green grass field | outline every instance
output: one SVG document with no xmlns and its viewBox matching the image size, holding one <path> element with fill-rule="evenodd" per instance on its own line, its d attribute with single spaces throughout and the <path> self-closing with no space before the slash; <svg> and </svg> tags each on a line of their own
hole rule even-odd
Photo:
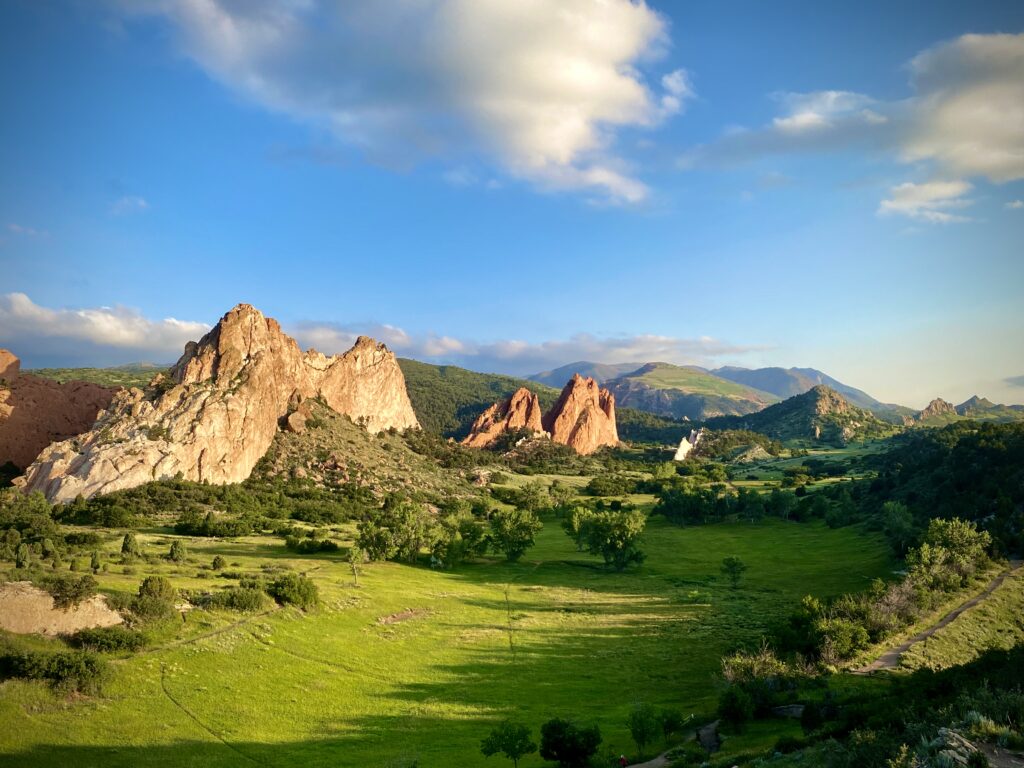
<svg viewBox="0 0 1024 768">
<path fill-rule="evenodd" d="M 777 402 L 779 398 L 771 394 L 715 376 L 695 368 L 661 363 L 636 378 L 657 389 L 677 389 L 690 394 L 712 395 L 744 400 L 758 398 L 767 403 Z"/>
<path fill-rule="evenodd" d="M 509 716 L 535 729 L 550 716 L 567 716 L 600 724 L 609 753 L 634 752 L 624 723 L 629 709 L 638 700 L 699 714 L 712 712 L 717 696 L 715 677 L 721 655 L 741 643 L 757 643 L 767 625 L 808 592 L 823 596 L 858 589 L 892 569 L 887 548 L 879 538 L 849 529 L 779 522 L 680 528 L 652 519 L 646 538 L 647 562 L 638 571 L 606 573 L 595 558 L 577 553 L 554 519 L 548 521 L 536 545 L 518 565 L 492 560 L 445 572 L 391 563 L 367 565 L 356 588 L 342 555 L 294 557 L 273 539 L 189 540 L 190 564 L 139 565 L 134 575 L 113 564 L 99 578 L 104 589 L 128 591 L 155 569 L 183 588 L 216 588 L 228 581 L 196 577 L 215 554 L 223 554 L 237 571 L 258 572 L 262 564 L 286 565 L 307 573 L 319 586 L 324 606 L 311 614 L 281 608 L 260 616 L 193 611 L 175 634 L 145 652 L 115 662 L 115 676 L 101 699 L 64 700 L 40 684 L 11 680 L 0 685 L 0 766 L 230 766 L 250 764 L 288 766 L 468 766 L 485 765 L 478 743 L 494 723 Z M 722 557 L 738 554 L 750 567 L 739 589 L 730 589 L 718 572 Z M 154 530 L 139 536 L 147 552 L 164 552 L 172 536 Z M 120 539 L 112 533 L 106 549 L 115 552 Z M 535 754 L 521 765 L 541 765 Z"/>
</svg>

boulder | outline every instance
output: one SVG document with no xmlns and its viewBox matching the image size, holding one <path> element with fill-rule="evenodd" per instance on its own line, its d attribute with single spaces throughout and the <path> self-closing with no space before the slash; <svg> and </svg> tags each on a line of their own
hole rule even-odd
<svg viewBox="0 0 1024 768">
<path fill-rule="evenodd" d="M 462 441 L 463 445 L 476 448 L 485 448 L 491 445 L 504 433 L 515 430 L 527 430 L 534 433 L 543 433 L 541 409 L 537 395 L 523 386 L 505 400 L 497 402 L 482 413 L 475 421 L 468 436 Z"/>
<path fill-rule="evenodd" d="M 69 502 L 80 494 L 86 498 L 181 474 L 187 480 L 220 484 L 244 481 L 270 445 L 282 417 L 289 415 L 289 405 L 308 397 L 319 397 L 336 412 L 348 415 L 374 433 L 394 427 L 402 430 L 418 426 L 396 358 L 385 346 L 363 336 L 345 354 L 328 357 L 312 349 L 303 355 L 295 340 L 283 333 L 278 323 L 247 304 L 239 304 L 198 342 L 189 342 L 163 385 L 117 392 L 107 412 L 86 435 L 50 445 L 27 470 L 21 485 L 25 491 L 41 490 L 51 502 Z"/>
<path fill-rule="evenodd" d="M 570 446 L 580 454 L 587 455 L 604 446 L 615 446 L 619 443 L 615 418 L 615 397 L 606 389 L 600 388 L 595 380 L 575 374 L 565 387 L 555 405 L 545 416 L 542 423 L 545 429 L 554 441 Z"/>
</svg>

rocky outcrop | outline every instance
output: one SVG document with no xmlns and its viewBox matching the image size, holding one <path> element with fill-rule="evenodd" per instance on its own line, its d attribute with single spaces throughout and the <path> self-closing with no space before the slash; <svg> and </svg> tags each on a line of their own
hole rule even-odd
<svg viewBox="0 0 1024 768">
<path fill-rule="evenodd" d="M 19 359 L 7 350 L 0 350 L 0 466 L 9 462 L 20 468 L 25 468 L 52 442 L 63 440 L 86 431 L 93 425 L 101 411 L 108 407 L 116 390 L 94 384 L 75 381 L 63 383 L 21 372 Z"/>
<path fill-rule="evenodd" d="M 947 415 L 956 415 L 957 411 L 953 404 L 940 398 L 935 398 L 922 410 L 916 415 L 915 420 L 922 421 L 932 418 Z"/>
<path fill-rule="evenodd" d="M 575 374 L 565 387 L 555 405 L 544 417 L 543 426 L 554 441 L 573 447 L 579 454 L 587 455 L 604 446 L 613 446 L 619 443 L 615 418 L 615 398 L 608 390 L 601 388 L 594 380 Z"/>
<path fill-rule="evenodd" d="M 329 357 L 313 350 L 303 354 L 294 339 L 284 334 L 277 322 L 243 303 L 227 313 L 215 327 L 198 342 L 190 342 L 166 379 L 156 381 L 145 391 L 134 389 L 118 392 L 106 413 L 87 434 L 49 446 L 30 467 L 21 483 L 25 491 L 41 490 L 51 502 L 68 502 L 80 494 L 89 497 L 181 474 L 187 480 L 220 484 L 243 481 L 269 447 L 280 424 L 303 398 L 317 397 L 338 413 L 345 414 L 375 433 L 392 427 L 402 429 L 418 426 L 395 357 L 385 346 L 363 336 L 343 355 Z"/>
<path fill-rule="evenodd" d="M 523 386 L 507 399 L 497 402 L 481 414 L 473 424 L 469 434 L 461 443 L 466 446 L 476 448 L 485 448 L 490 446 L 508 431 L 525 430 L 535 433 L 543 433 L 541 408 L 537 395 Z"/>
</svg>

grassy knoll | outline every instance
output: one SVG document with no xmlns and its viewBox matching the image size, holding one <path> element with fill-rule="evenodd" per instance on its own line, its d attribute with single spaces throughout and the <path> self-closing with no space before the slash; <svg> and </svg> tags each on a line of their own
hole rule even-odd
<svg viewBox="0 0 1024 768">
<path fill-rule="evenodd" d="M 310 614 L 279 608 L 260 616 L 197 611 L 152 649 L 116 662 L 116 673 L 103 699 L 66 701 L 39 684 L 11 680 L 0 684 L 0 765 L 125 766 L 176 765 L 230 766 L 250 764 L 312 766 L 486 765 L 478 742 L 495 721 L 511 716 L 537 729 L 549 717 L 561 715 L 599 723 L 610 751 L 633 751 L 624 723 L 632 703 L 641 700 L 698 714 L 712 711 L 718 696 L 714 680 L 721 654 L 743 642 L 756 642 L 772 619 L 785 613 L 805 593 L 828 595 L 862 588 L 892 567 L 883 541 L 850 528 L 830 530 L 820 524 L 765 523 L 680 528 L 653 518 L 646 534 L 647 562 L 638 570 L 615 575 L 598 567 L 597 559 L 577 552 L 554 520 L 548 520 L 535 546 L 518 565 L 490 559 L 449 572 L 389 563 L 367 565 L 355 588 L 343 554 L 298 557 L 270 539 L 188 540 L 189 563 L 138 564 L 129 575 L 112 561 L 98 577 L 103 589 L 129 591 L 149 572 L 163 572 L 180 588 L 212 588 L 231 583 L 202 568 L 218 553 L 229 561 L 229 570 L 252 573 L 284 565 L 307 573 L 319 585 L 324 607 Z M 718 571 L 726 554 L 738 555 L 750 566 L 739 589 L 730 589 Z M 139 537 L 146 553 L 164 552 L 174 536 L 150 530 Z M 112 533 L 104 546 L 107 554 L 116 551 L 120 539 Z M 535 754 L 521 765 L 541 765 Z"/>
<path fill-rule="evenodd" d="M 151 364 L 139 364 L 105 368 L 51 368 L 27 369 L 22 372 L 62 382 L 73 381 L 84 381 L 110 387 L 146 387 L 153 377 L 167 367 Z"/>
<path fill-rule="evenodd" d="M 900 666 L 912 670 L 923 668 L 942 669 L 955 665 L 967 663 L 989 648 L 1009 649 L 1024 640 L 1024 574 L 1019 569 L 1006 577 L 1002 584 L 980 603 L 966 611 L 945 627 L 941 628 L 924 642 L 916 643 L 900 657 Z"/>
</svg>

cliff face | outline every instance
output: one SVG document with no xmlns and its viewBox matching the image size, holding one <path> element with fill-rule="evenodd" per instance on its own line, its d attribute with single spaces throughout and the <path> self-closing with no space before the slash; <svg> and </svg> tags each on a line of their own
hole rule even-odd
<svg viewBox="0 0 1024 768">
<path fill-rule="evenodd" d="M 20 374 L 20 360 L 7 350 L 0 350 L 0 465 L 10 462 L 20 468 L 27 467 L 51 442 L 63 440 L 86 431 L 93 425 L 101 411 L 108 407 L 116 390 L 84 382 L 70 382 L 62 383 L 29 374 Z"/>
<path fill-rule="evenodd" d="M 463 441 L 463 445 L 476 448 L 490 447 L 503 433 L 514 430 L 523 429 L 538 433 L 543 433 L 541 409 L 537 395 L 527 389 L 522 387 L 506 400 L 496 403 L 481 414 L 474 423 L 469 434 Z"/>
<path fill-rule="evenodd" d="M 51 502 L 68 502 L 80 494 L 89 497 L 181 474 L 185 479 L 220 484 L 243 481 L 270 446 L 280 421 L 304 398 L 319 397 L 335 411 L 348 415 L 374 433 L 392 427 L 403 429 L 418 426 L 394 355 L 384 346 L 362 336 L 346 354 L 329 357 L 311 350 L 303 355 L 294 339 L 283 333 L 278 323 L 243 303 L 227 313 L 215 327 L 198 342 L 190 342 L 165 381 L 158 380 L 144 392 L 135 388 L 117 393 L 106 415 L 87 434 L 49 446 L 28 469 L 22 484 L 26 491 L 42 490 Z"/>
<path fill-rule="evenodd" d="M 592 453 L 602 446 L 613 446 L 619 443 L 615 418 L 615 397 L 607 390 L 599 387 L 596 381 L 575 374 L 562 391 L 558 401 L 543 419 L 543 425 L 554 441 L 572 447 L 579 453 L 585 455 Z"/>
</svg>

